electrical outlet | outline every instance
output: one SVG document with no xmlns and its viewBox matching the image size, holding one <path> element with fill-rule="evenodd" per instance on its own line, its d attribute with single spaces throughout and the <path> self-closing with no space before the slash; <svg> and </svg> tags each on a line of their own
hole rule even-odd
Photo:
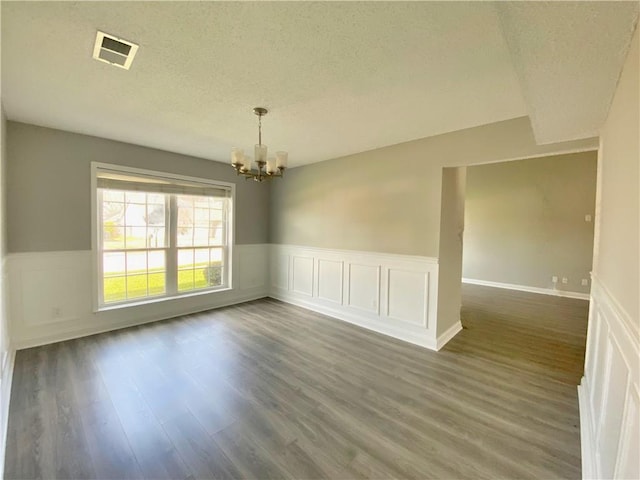
<svg viewBox="0 0 640 480">
<path fill-rule="evenodd" d="M 588 279 L 584 278 L 581 281 L 581 285 L 584 286 L 588 286 Z"/>
<path fill-rule="evenodd" d="M 554 284 L 558 282 L 558 277 L 556 276 L 552 276 L 552 283 L 554 283 Z"/>
<path fill-rule="evenodd" d="M 592 216 L 590 214 L 586 214 L 585 217 L 585 222 L 591 222 L 592 220 Z"/>
<path fill-rule="evenodd" d="M 52 318 L 61 318 L 62 316 L 62 308 L 60 307 L 53 307 L 51 313 Z"/>
<path fill-rule="evenodd" d="M 563 277 L 562 280 L 562 284 L 568 284 L 568 279 L 567 277 Z"/>
</svg>

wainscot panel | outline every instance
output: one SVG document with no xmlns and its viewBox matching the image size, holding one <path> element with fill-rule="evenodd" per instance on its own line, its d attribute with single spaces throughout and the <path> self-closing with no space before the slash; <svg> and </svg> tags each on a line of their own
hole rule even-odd
<svg viewBox="0 0 640 480">
<path fill-rule="evenodd" d="M 436 338 L 438 258 L 284 245 L 271 245 L 271 274 L 270 297 L 300 306 L 424 347 L 435 350 L 441 348 L 456 332 L 447 332 L 448 338 Z"/>
<path fill-rule="evenodd" d="M 640 478 L 640 465 L 637 454 L 640 449 L 640 386 L 640 344 L 638 327 L 594 274 L 592 287 L 589 326 L 584 376 L 578 389 L 581 423 L 583 478 Z"/>
<path fill-rule="evenodd" d="M 234 258 L 232 276 L 233 288 L 225 291 L 198 294 L 143 304 L 94 312 L 93 303 L 93 257 L 91 251 L 38 252 L 10 254 L 8 258 L 9 294 L 9 306 L 13 345 L 19 349 L 68 339 L 187 314 L 265 297 L 268 293 L 269 246 L 265 244 L 237 245 L 232 249 Z"/>
</svg>

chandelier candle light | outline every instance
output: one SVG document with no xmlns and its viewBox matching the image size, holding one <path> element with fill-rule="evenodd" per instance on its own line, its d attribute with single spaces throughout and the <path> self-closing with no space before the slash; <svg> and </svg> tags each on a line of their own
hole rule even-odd
<svg viewBox="0 0 640 480">
<path fill-rule="evenodd" d="M 252 178 L 256 181 L 261 182 L 266 179 L 270 179 L 274 177 L 283 177 L 284 171 L 287 167 L 288 156 L 287 152 L 279 151 L 275 153 L 275 157 L 267 157 L 267 146 L 262 144 L 261 120 L 268 112 L 267 108 L 260 107 L 256 107 L 252 110 L 258 117 L 258 142 L 255 146 L 254 152 L 255 156 L 255 163 L 257 170 L 252 168 L 252 161 L 251 157 L 245 156 L 243 150 L 235 147 L 231 151 L 231 164 L 236 171 L 238 175 L 243 175 L 247 179 Z"/>
</svg>

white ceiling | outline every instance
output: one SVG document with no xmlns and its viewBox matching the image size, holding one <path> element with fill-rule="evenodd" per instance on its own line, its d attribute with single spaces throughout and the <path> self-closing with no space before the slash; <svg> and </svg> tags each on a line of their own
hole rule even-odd
<svg viewBox="0 0 640 480">
<path fill-rule="evenodd" d="M 256 120 L 251 107 L 266 106 L 271 112 L 263 121 L 264 141 L 272 150 L 289 150 L 291 167 L 397 143 L 530 114 L 536 137 L 542 143 L 593 136 L 604 120 L 638 13 L 638 2 L 563 3 L 349 2 L 312 3 L 282 2 L 82 2 L 2 2 L 2 101 L 9 119 L 113 139 L 226 162 L 232 145 L 251 150 L 256 140 Z M 98 29 L 141 45 L 130 71 L 116 68 L 90 58 Z"/>
<path fill-rule="evenodd" d="M 620 71 L 625 59 L 637 19 L 640 2 L 615 3 L 611 2 L 569 2 L 550 3 L 544 2 L 506 2 L 500 5 L 499 12 L 502 23 L 504 35 L 512 55 L 513 64 L 518 75 L 537 142 L 543 144 L 597 136 L 606 118 Z"/>
</svg>

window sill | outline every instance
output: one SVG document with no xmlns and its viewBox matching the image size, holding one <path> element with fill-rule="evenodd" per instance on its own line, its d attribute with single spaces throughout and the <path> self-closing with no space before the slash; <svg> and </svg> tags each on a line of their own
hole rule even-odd
<svg viewBox="0 0 640 480">
<path fill-rule="evenodd" d="M 206 290 L 169 296 L 157 297 L 145 299 L 138 301 L 128 302 L 109 305 L 105 305 L 94 307 L 93 312 L 98 313 L 132 307 L 142 306 L 160 303 L 175 300 L 219 293 L 232 291 L 233 287 L 218 288 L 220 289 Z"/>
</svg>

